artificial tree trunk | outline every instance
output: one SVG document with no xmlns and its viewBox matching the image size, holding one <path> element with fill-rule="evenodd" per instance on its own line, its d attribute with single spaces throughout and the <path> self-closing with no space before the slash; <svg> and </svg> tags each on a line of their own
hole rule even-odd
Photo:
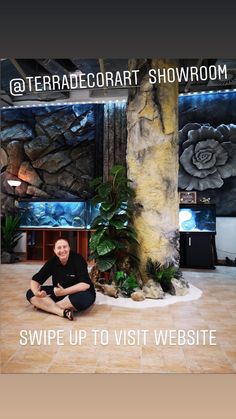
<svg viewBox="0 0 236 419">
<path fill-rule="evenodd" d="M 178 265 L 179 258 L 178 245 L 178 143 L 178 82 L 171 83 L 167 82 L 154 85 L 150 83 L 148 72 L 150 68 L 157 69 L 176 67 L 177 63 L 172 60 L 149 59 L 151 60 L 130 60 L 130 69 L 140 69 L 139 87 L 131 88 L 129 94 L 127 117 L 128 136 L 127 141 L 127 177 L 133 181 L 133 186 L 136 192 L 134 218 L 134 225 L 138 234 L 138 238 L 140 243 L 139 252 L 141 271 L 144 283 L 146 279 L 145 268 L 148 257 L 154 261 L 158 261 L 162 264 L 171 263 Z"/>
<path fill-rule="evenodd" d="M 117 104 L 112 103 L 104 104 L 104 123 L 103 146 L 103 180 L 107 181 L 109 177 L 109 173 L 111 169 L 114 165 L 126 165 L 126 145 L 127 137 L 126 114 L 126 104 L 121 103 Z"/>
</svg>

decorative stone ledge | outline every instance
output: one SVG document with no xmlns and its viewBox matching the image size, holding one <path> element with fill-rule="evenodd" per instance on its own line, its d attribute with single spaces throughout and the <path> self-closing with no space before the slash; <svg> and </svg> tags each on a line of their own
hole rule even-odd
<svg viewBox="0 0 236 419">
<path fill-rule="evenodd" d="M 120 298 L 113 298 L 105 295 L 97 291 L 97 295 L 96 299 L 95 304 L 102 305 L 102 304 L 109 305 L 126 308 L 132 308 L 140 309 L 160 307 L 164 307 L 168 305 L 177 303 L 181 302 L 182 303 L 192 301 L 199 299 L 202 295 L 202 291 L 193 285 L 189 284 L 189 291 L 187 295 L 181 296 L 172 296 L 169 294 L 165 294 L 165 297 L 162 299 L 146 299 L 143 301 L 134 301 L 130 298 L 118 297 Z"/>
</svg>

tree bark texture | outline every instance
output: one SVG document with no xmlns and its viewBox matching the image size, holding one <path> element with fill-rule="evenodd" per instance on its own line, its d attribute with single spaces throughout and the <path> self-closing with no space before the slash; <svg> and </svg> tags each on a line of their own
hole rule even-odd
<svg viewBox="0 0 236 419">
<path fill-rule="evenodd" d="M 146 262 L 149 257 L 154 261 L 158 261 L 162 264 L 171 263 L 178 265 L 179 257 L 178 247 L 179 243 L 178 236 L 178 127 L 178 82 L 170 83 L 150 84 L 148 72 L 150 68 L 159 69 L 174 67 L 178 65 L 172 60 L 149 59 L 151 60 L 130 60 L 130 69 L 139 69 L 139 87 L 130 88 L 127 113 L 127 127 L 128 131 L 127 144 L 127 177 L 133 181 L 133 186 L 136 192 L 135 202 L 134 223 L 140 244 L 139 255 L 141 262 L 141 270 L 144 280 Z"/>
<path fill-rule="evenodd" d="M 127 143 L 126 104 L 122 103 L 109 103 L 104 105 L 104 130 L 103 153 L 103 179 L 106 181 L 109 175 L 109 172 L 113 165 L 126 165 L 126 149 Z"/>
</svg>

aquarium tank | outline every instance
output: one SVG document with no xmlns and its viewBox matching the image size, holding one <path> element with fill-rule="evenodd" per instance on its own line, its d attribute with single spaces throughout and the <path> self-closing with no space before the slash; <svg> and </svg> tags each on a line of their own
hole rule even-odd
<svg viewBox="0 0 236 419">
<path fill-rule="evenodd" d="M 87 204 L 87 229 L 90 229 L 95 218 L 100 215 L 100 210 L 101 204 L 93 205 L 89 202 Z M 125 213 L 125 211 L 127 208 L 127 202 L 123 202 L 122 204 L 124 209 L 119 209 L 117 212 L 117 214 L 121 215 Z M 127 223 L 123 224 L 126 225 Z"/>
<path fill-rule="evenodd" d="M 86 228 L 87 224 L 86 210 L 86 206 L 85 202 L 49 202 L 23 201 L 19 201 L 20 228 L 77 228 Z"/>
<path fill-rule="evenodd" d="M 216 233 L 216 224 L 215 205 L 209 204 L 202 205 L 192 204 L 181 204 L 179 210 L 179 232 L 197 232 Z"/>
</svg>

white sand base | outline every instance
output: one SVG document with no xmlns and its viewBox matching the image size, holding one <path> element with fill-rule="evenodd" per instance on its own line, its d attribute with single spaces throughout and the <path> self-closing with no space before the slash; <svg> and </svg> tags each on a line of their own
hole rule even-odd
<svg viewBox="0 0 236 419">
<path fill-rule="evenodd" d="M 112 297 L 107 296 L 99 292 L 95 293 L 97 295 L 95 304 L 101 305 L 103 304 L 121 307 L 128 308 L 144 308 L 161 307 L 165 306 L 179 302 L 184 302 L 196 300 L 200 298 L 202 294 L 202 291 L 189 283 L 189 293 L 184 296 L 172 296 L 166 293 L 164 299 L 146 299 L 140 302 L 134 301 L 130 298 L 120 297 L 116 299 Z"/>
</svg>

